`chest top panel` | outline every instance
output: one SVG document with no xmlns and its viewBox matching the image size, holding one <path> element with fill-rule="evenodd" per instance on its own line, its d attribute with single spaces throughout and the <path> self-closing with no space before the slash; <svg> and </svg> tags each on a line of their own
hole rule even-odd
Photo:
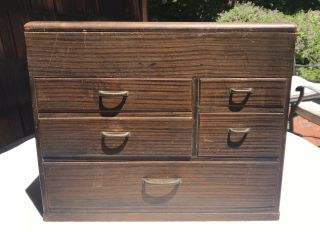
<svg viewBox="0 0 320 232">
<path fill-rule="evenodd" d="M 192 78 L 196 77 L 217 78 L 235 78 L 239 77 L 246 78 L 254 77 L 259 78 L 288 78 L 292 72 L 292 57 L 295 39 L 295 26 L 290 24 L 252 24 L 190 23 L 174 23 L 98 22 L 33 22 L 25 24 L 29 71 L 32 77 L 83 77 L 88 78 L 92 77 L 113 78 Z"/>
</svg>

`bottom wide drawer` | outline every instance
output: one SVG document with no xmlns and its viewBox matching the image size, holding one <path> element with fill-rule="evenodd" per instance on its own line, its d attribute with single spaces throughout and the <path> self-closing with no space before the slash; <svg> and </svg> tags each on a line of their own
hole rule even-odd
<svg viewBox="0 0 320 232">
<path fill-rule="evenodd" d="M 46 201 L 46 212 L 56 214 L 63 213 L 69 215 L 73 213 L 96 214 L 101 213 L 105 214 L 112 213 L 237 213 L 254 213 L 277 212 L 278 208 L 279 188 L 279 176 L 281 171 L 279 163 L 272 161 L 265 162 L 259 161 L 220 161 L 200 162 L 181 161 L 177 162 L 44 162 Z"/>
</svg>

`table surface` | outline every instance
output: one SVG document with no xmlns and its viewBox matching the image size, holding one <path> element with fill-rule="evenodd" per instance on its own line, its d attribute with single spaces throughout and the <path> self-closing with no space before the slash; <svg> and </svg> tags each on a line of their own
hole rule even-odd
<svg viewBox="0 0 320 232">
<path fill-rule="evenodd" d="M 295 135 L 288 133 L 287 138 L 283 178 L 279 221 L 224 222 L 80 222 L 43 222 L 42 218 L 37 208 L 39 196 L 37 177 L 38 172 L 35 141 L 34 138 L 28 140 L 16 147 L 0 154 L 0 183 L 2 184 L 0 192 L 0 231 L 78 231 L 134 231 L 150 231 L 154 232 L 161 231 L 211 231 L 215 230 L 222 231 L 235 231 L 239 232 L 244 231 L 282 231 L 289 230 L 306 231 L 311 232 L 313 231 L 320 232 L 320 149 L 307 141 Z"/>
</svg>

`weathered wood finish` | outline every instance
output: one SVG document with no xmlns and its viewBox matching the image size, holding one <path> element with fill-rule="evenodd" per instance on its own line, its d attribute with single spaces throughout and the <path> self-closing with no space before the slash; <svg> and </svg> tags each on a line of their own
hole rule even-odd
<svg viewBox="0 0 320 232">
<path fill-rule="evenodd" d="M 60 211 L 58 212 L 51 212 L 47 214 L 44 214 L 44 220 L 51 221 L 120 221 L 118 220 L 125 221 L 202 221 L 210 221 L 214 220 L 219 221 L 234 221 L 238 220 L 247 221 L 252 220 L 256 221 L 261 220 L 279 220 L 279 212 L 274 212 L 272 211 L 264 213 L 255 212 L 249 213 L 161 213 L 135 213 L 137 212 L 129 213 L 116 213 L 116 212 L 108 214 L 107 213 L 91 212 L 71 212 Z"/>
<path fill-rule="evenodd" d="M 292 57 L 288 56 L 294 46 L 294 35 L 290 33 L 268 32 L 205 32 L 197 29 L 194 33 L 178 32 L 104 32 L 45 32 L 41 33 L 35 32 L 26 32 L 29 70 L 31 77 L 99 77 L 146 78 L 157 77 L 161 78 L 226 77 L 279 77 L 288 78 L 293 68 Z"/>
<path fill-rule="evenodd" d="M 39 133 L 41 145 L 41 152 L 44 158 L 51 157 L 104 157 L 115 158 L 118 156 L 191 156 L 192 136 L 192 117 L 116 117 L 94 118 L 83 118 L 41 118 L 39 121 Z M 116 138 L 106 137 L 101 134 L 103 132 L 131 132 L 129 137 Z"/>
<path fill-rule="evenodd" d="M 296 25 L 285 23 L 270 23 L 272 24 L 264 23 L 223 23 L 201 22 L 151 22 L 110 22 L 93 21 L 77 22 L 67 21 L 69 22 L 35 21 L 25 24 L 25 30 L 29 32 L 84 32 L 82 31 L 93 32 L 99 31 L 103 32 L 107 31 L 138 32 L 154 31 L 159 32 L 176 32 L 180 31 L 189 32 L 199 31 L 204 32 L 271 32 L 292 33 L 296 33 Z"/>
<path fill-rule="evenodd" d="M 26 24 L 26 38 L 35 116 L 45 220 L 278 220 L 286 125 L 290 85 L 292 72 L 295 31 L 294 25 L 274 24 L 157 23 L 121 23 L 35 22 Z M 157 186 L 142 183 L 142 178 L 182 178 L 182 184 Z M 98 90 L 119 91 L 129 91 L 129 97 L 98 97 Z M 104 132 L 130 132 L 130 137 L 109 139 L 100 134 Z M 229 88 L 253 88 L 254 92 L 247 96 L 243 93 L 234 93 L 230 99 Z M 251 131 L 244 133 L 240 131 L 249 127 Z"/>
<path fill-rule="evenodd" d="M 277 179 L 279 171 L 279 164 L 275 162 L 234 162 L 230 161 L 192 162 L 162 162 L 127 162 L 115 163 L 111 162 L 75 163 L 44 163 L 47 192 L 47 202 L 49 212 L 58 212 L 62 210 L 69 212 L 88 212 L 111 213 L 115 212 L 132 213 L 141 213 L 145 212 L 154 213 L 160 212 L 175 213 L 225 213 L 229 212 L 236 213 L 268 212 L 277 210 Z M 182 183 L 175 185 L 152 185 L 144 183 L 142 178 L 181 178 Z"/>
<path fill-rule="evenodd" d="M 109 112 L 116 111 L 120 112 L 133 111 L 187 111 L 191 112 L 191 102 L 192 93 L 191 80 L 168 80 L 150 79 L 146 80 L 142 79 L 109 79 L 111 78 L 91 79 L 59 78 L 35 78 L 37 93 L 38 108 L 39 112 Z M 99 97 L 99 90 L 108 91 L 128 91 L 128 97 L 115 96 Z"/>
<path fill-rule="evenodd" d="M 228 156 L 237 158 L 238 157 L 255 157 L 260 158 L 273 157 L 278 158 L 282 154 L 283 138 L 285 132 L 284 123 L 284 114 L 215 114 L 201 113 L 199 117 L 199 156 L 210 156 L 219 157 Z M 230 132 L 228 128 L 239 129 L 249 128 L 251 132 L 245 133 L 240 133 Z"/>
<path fill-rule="evenodd" d="M 200 111 L 203 112 L 266 112 L 276 112 L 283 113 L 285 105 L 286 93 L 287 79 L 281 78 L 268 79 L 262 78 L 239 78 L 227 79 L 225 78 L 221 79 L 217 78 L 215 79 L 200 79 Z M 230 93 L 231 88 L 241 89 L 248 88 L 252 88 L 253 93 Z"/>
</svg>

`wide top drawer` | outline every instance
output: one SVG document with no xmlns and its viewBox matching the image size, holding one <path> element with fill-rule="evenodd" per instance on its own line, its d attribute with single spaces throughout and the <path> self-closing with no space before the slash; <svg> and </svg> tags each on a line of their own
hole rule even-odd
<svg viewBox="0 0 320 232">
<path fill-rule="evenodd" d="M 179 78 L 206 77 L 291 77 L 293 68 L 293 57 L 295 38 L 295 25 L 271 24 L 264 25 L 254 24 L 225 24 L 203 23 L 172 24 L 168 23 L 97 23 L 47 23 L 30 23 L 26 25 L 26 31 L 25 35 L 26 41 L 30 76 L 35 77 L 128 77 L 132 78 L 169 77 Z"/>
</svg>

